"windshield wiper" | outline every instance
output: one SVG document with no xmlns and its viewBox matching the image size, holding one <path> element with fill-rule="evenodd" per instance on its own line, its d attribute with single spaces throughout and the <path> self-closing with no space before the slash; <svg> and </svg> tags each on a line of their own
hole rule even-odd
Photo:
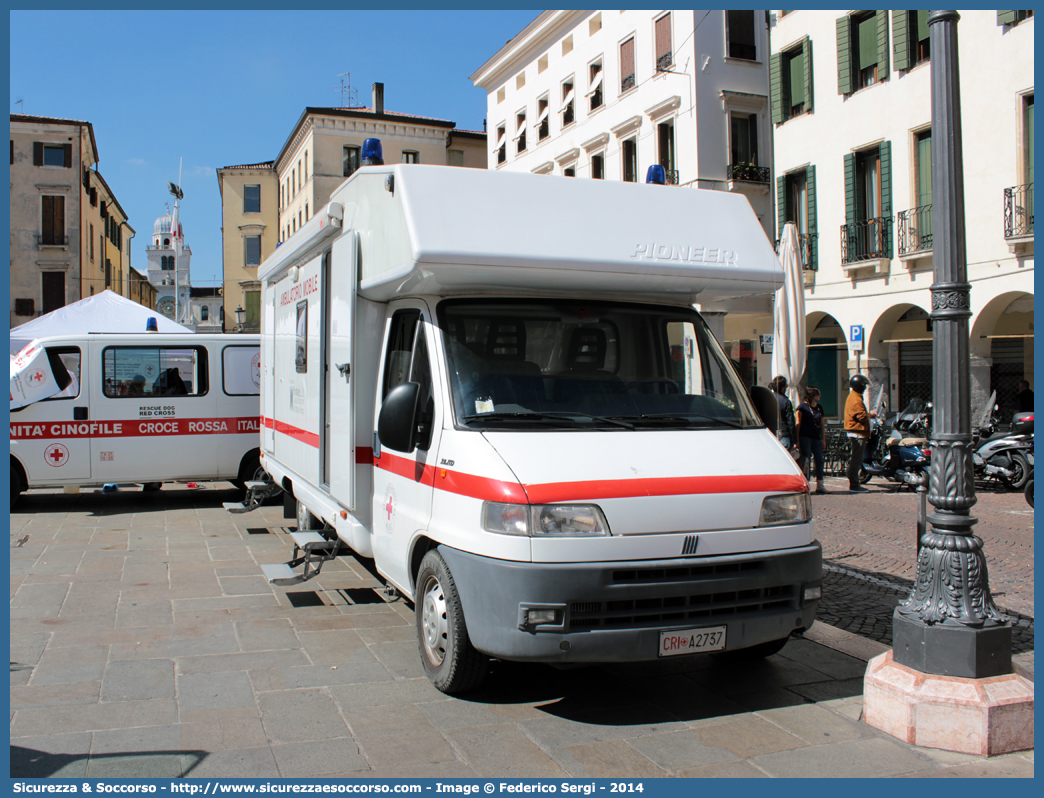
<svg viewBox="0 0 1044 798">
<path fill-rule="evenodd" d="M 669 413 L 658 414 L 654 413 L 631 416 L 619 416 L 613 417 L 614 419 L 631 421 L 644 421 L 648 420 L 665 421 L 691 421 L 695 419 L 702 419 L 734 428 L 744 428 L 745 425 L 735 421 L 707 415 L 695 413 L 690 413 L 682 415 Z"/>
<path fill-rule="evenodd" d="M 620 419 L 598 416 L 581 412 L 568 411 L 538 412 L 534 411 L 516 412 L 495 412 L 475 414 L 465 416 L 461 419 L 465 422 L 481 420 L 514 420 L 518 419 L 537 420 L 568 420 L 576 422 L 580 418 L 586 419 L 628 429 L 634 429 L 634 425 Z"/>
</svg>

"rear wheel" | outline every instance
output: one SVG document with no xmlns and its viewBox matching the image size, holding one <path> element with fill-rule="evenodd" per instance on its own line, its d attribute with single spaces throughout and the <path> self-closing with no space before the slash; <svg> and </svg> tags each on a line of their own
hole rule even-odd
<svg viewBox="0 0 1044 798">
<path fill-rule="evenodd" d="M 421 562 L 416 582 L 415 609 L 420 655 L 425 672 L 436 688 L 447 694 L 458 694 L 478 688 L 485 676 L 489 660 L 471 645 L 455 583 L 447 565 L 436 549 L 427 552 Z"/>
<path fill-rule="evenodd" d="M 20 476 L 16 468 L 12 466 L 10 473 L 10 488 L 11 492 L 10 497 L 10 506 L 13 508 L 19 499 L 23 488 Z"/>
<path fill-rule="evenodd" d="M 1025 498 L 1032 509 L 1034 506 L 1034 479 L 1032 471 L 1031 471 L 1030 475 L 1026 482 L 1025 491 Z"/>
<path fill-rule="evenodd" d="M 162 482 L 146 482 L 148 483 L 143 483 L 142 488 L 143 492 L 152 492 L 161 490 Z"/>
<path fill-rule="evenodd" d="M 1022 452 L 1012 452 L 1010 456 L 1011 464 L 1009 469 L 1011 473 L 1010 477 L 1000 477 L 1001 482 L 1008 488 L 1014 490 L 1023 490 L 1029 475 L 1029 464 L 1027 459 Z"/>
</svg>

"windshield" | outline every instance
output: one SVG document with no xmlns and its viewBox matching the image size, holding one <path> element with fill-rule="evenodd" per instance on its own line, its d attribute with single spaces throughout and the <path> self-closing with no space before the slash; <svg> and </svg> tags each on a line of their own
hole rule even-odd
<svg viewBox="0 0 1044 798">
<path fill-rule="evenodd" d="M 470 429 L 564 429 L 709 428 L 762 426 L 744 388 L 725 355 L 699 315 L 692 309 L 605 302 L 582 303 L 546 300 L 446 300 L 439 305 L 439 320 L 444 337 L 456 423 Z"/>
</svg>

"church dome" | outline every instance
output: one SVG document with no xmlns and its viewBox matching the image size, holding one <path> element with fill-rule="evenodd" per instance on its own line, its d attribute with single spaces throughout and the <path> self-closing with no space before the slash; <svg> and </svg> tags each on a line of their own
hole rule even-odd
<svg viewBox="0 0 1044 798">
<path fill-rule="evenodd" d="M 168 214 L 157 219 L 154 225 L 154 234 L 157 235 L 170 233 L 172 228 L 172 216 Z"/>
</svg>

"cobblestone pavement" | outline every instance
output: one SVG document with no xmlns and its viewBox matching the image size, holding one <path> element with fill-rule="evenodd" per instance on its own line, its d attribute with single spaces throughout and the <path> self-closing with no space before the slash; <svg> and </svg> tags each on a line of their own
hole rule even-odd
<svg viewBox="0 0 1044 798">
<path fill-rule="evenodd" d="M 862 636 L 890 645 L 894 607 L 908 596 L 916 573 L 917 495 L 908 489 L 897 492 L 894 484 L 875 479 L 868 484 L 867 494 L 848 494 L 846 478 L 826 478 L 827 495 L 813 495 L 813 514 L 824 557 L 824 593 L 816 619 Z M 1033 604 L 1034 600 L 1033 535 L 1034 513 L 1020 493 L 981 487 L 971 514 L 978 519 L 974 532 L 984 540 L 991 590 L 996 604 L 1013 620 L 1013 648 L 1016 653 L 1033 650 Z"/>
</svg>

